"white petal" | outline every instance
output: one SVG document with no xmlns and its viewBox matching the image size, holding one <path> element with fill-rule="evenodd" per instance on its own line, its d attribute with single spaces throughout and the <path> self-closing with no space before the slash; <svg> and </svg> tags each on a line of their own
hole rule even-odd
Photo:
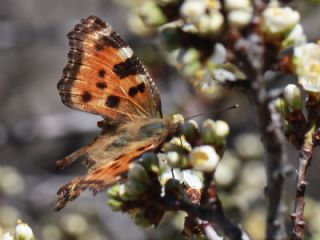
<svg viewBox="0 0 320 240">
<path fill-rule="evenodd" d="M 190 187 L 194 189 L 200 189 L 204 186 L 203 185 L 200 179 L 197 175 L 194 174 L 192 170 L 184 170 L 183 173 L 184 183 Z"/>
</svg>

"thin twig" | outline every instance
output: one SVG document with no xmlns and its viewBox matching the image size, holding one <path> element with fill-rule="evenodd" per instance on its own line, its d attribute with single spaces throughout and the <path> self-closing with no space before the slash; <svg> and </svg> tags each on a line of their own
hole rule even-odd
<svg viewBox="0 0 320 240">
<path fill-rule="evenodd" d="M 306 133 L 304 141 L 300 154 L 299 162 L 298 175 L 296 190 L 296 197 L 295 204 L 294 213 L 291 214 L 293 221 L 293 228 L 292 232 L 291 239 L 296 240 L 304 240 L 304 224 L 305 226 L 304 218 L 305 192 L 307 184 L 306 176 L 308 168 L 311 162 L 314 143 L 313 137 L 315 132 L 315 127 L 314 123 L 310 130 Z"/>
<path fill-rule="evenodd" d="M 146 206 L 153 208 L 162 209 L 166 211 L 177 211 L 181 210 L 186 212 L 190 216 L 194 219 L 199 219 L 203 221 L 206 221 L 213 226 L 221 231 L 224 236 L 231 240 L 237 240 L 248 239 L 248 235 L 244 232 L 235 224 L 230 221 L 225 215 L 220 201 L 217 199 L 215 206 L 208 207 L 194 204 L 182 196 L 181 192 L 177 192 L 177 190 L 170 192 L 166 192 L 165 197 L 154 197 L 151 202 L 149 198 L 145 200 L 140 199 L 137 201 L 126 201 L 125 204 L 126 208 L 122 210 L 126 211 L 133 208 L 146 208 Z"/>
</svg>

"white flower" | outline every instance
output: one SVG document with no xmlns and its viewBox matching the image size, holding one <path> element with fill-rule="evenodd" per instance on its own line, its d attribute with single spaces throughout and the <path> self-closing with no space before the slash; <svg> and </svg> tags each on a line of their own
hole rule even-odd
<svg viewBox="0 0 320 240">
<path fill-rule="evenodd" d="M 249 0 L 226 0 L 225 2 L 226 8 L 228 11 L 233 10 L 247 10 L 252 8 L 251 3 L 251 1 Z"/>
<path fill-rule="evenodd" d="M 16 233 L 15 231 L 16 239 L 19 240 L 34 240 L 34 237 L 32 229 L 28 226 L 28 224 L 23 223 L 19 223 L 16 227 Z"/>
<path fill-rule="evenodd" d="M 297 24 L 291 31 L 284 41 L 281 44 L 282 48 L 287 48 L 291 46 L 296 46 L 300 45 L 305 44 L 307 40 L 302 27 L 301 24 Z"/>
<path fill-rule="evenodd" d="M 194 0 L 189 0 L 191 1 L 186 1 L 181 5 L 180 9 L 180 13 L 182 17 L 189 19 L 192 21 L 194 21 L 198 18 L 202 16 L 205 12 L 206 8 L 207 7 L 205 2 L 204 1 Z"/>
<path fill-rule="evenodd" d="M 296 11 L 289 7 L 282 7 L 284 8 L 273 6 L 269 6 L 264 10 L 263 15 L 263 19 L 266 30 L 268 33 L 273 34 L 285 33 L 289 31 L 299 22 L 300 18 L 300 14 Z"/>
<path fill-rule="evenodd" d="M 320 92 L 320 44 L 312 43 L 308 43 L 294 48 L 294 57 L 295 57 L 294 61 L 296 69 L 296 72 L 299 78 L 299 82 L 306 91 L 313 92 Z"/>
<path fill-rule="evenodd" d="M 1 240 L 14 240 L 14 238 L 11 233 L 8 232 L 4 234 L 1 238 Z"/>
<path fill-rule="evenodd" d="M 215 170 L 218 163 L 220 159 L 219 155 L 218 155 L 213 147 L 208 145 L 204 145 L 204 146 L 197 147 L 192 150 L 189 155 L 190 161 L 194 168 L 195 169 L 200 171 L 211 172 Z"/>
<path fill-rule="evenodd" d="M 230 23 L 230 25 L 236 28 L 241 28 L 246 26 L 250 23 L 253 14 L 252 9 L 248 9 L 250 10 L 234 10 L 229 13 L 228 14 L 228 19 Z"/>
</svg>

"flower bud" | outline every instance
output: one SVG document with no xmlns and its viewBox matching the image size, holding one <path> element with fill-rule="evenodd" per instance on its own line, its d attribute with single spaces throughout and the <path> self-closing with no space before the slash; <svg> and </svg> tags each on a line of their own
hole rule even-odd
<svg viewBox="0 0 320 240">
<path fill-rule="evenodd" d="M 149 1 L 149 2 L 144 3 L 140 8 L 138 13 L 139 15 L 147 26 L 152 26 L 156 27 L 161 25 L 165 23 L 167 21 L 166 17 L 162 11 L 159 6 L 158 6 L 154 3 Z"/>
<path fill-rule="evenodd" d="M 286 102 L 287 101 L 285 101 L 281 98 L 277 98 L 275 101 L 275 106 L 277 110 L 282 116 L 286 116 L 288 112 L 288 106 Z"/>
<path fill-rule="evenodd" d="M 16 240 L 34 240 L 34 237 L 32 229 L 27 225 L 29 224 L 23 223 L 19 223 L 16 227 L 15 236 Z"/>
<path fill-rule="evenodd" d="M 108 189 L 107 194 L 110 198 L 117 198 L 119 197 L 120 185 L 121 184 L 116 184 L 114 185 Z"/>
<path fill-rule="evenodd" d="M 224 21 L 223 16 L 219 11 L 211 11 L 208 15 L 206 14 L 202 15 L 195 23 L 195 26 L 198 28 L 199 34 L 204 35 L 211 35 L 209 36 L 217 35 L 222 29 Z"/>
<path fill-rule="evenodd" d="M 201 171 L 207 172 L 211 172 L 215 170 L 220 159 L 219 155 L 217 154 L 215 150 L 212 146 L 205 145 L 203 146 L 197 147 L 193 149 L 189 155 L 190 161 L 193 166 L 194 169 Z"/>
<path fill-rule="evenodd" d="M 294 84 L 289 84 L 285 87 L 284 92 L 284 98 L 288 104 L 293 110 L 297 110 L 301 109 L 301 92 L 299 88 Z"/>
<path fill-rule="evenodd" d="M 180 158 L 179 154 L 177 152 L 173 151 L 169 151 L 167 154 L 167 160 L 169 165 L 173 167 L 177 166 L 179 162 Z"/>
<path fill-rule="evenodd" d="M 179 51 L 178 59 L 179 63 L 183 64 L 181 65 L 186 65 L 190 64 L 194 62 L 197 62 L 200 58 L 200 54 L 198 50 L 194 48 L 189 48 L 185 49 L 181 49 L 180 53 Z"/>
<path fill-rule="evenodd" d="M 145 169 L 141 164 L 137 163 L 134 163 L 130 165 L 128 172 L 128 181 L 134 181 L 138 183 L 140 183 L 144 185 L 150 185 L 151 183 L 150 177 L 149 176 Z"/>
<path fill-rule="evenodd" d="M 156 154 L 155 154 L 151 152 L 147 152 L 142 155 L 139 161 L 139 162 L 143 165 L 147 172 L 151 172 L 155 174 L 158 174 L 160 170 L 159 160 Z"/>
<path fill-rule="evenodd" d="M 215 140 L 215 123 L 212 119 L 208 119 L 203 122 L 201 132 L 201 136 L 204 143 L 209 144 L 213 144 Z"/>
<path fill-rule="evenodd" d="M 192 22 L 196 20 L 204 14 L 205 14 L 206 8 L 207 7 L 205 1 L 194 0 L 190 0 L 188 1 L 184 1 L 180 8 L 180 13 L 183 18 Z"/>
<path fill-rule="evenodd" d="M 228 19 L 230 23 L 230 25 L 236 28 L 242 28 L 248 25 L 250 22 L 252 18 L 253 14 L 252 9 L 247 9 L 249 10 L 235 10 L 228 13 Z"/>
<path fill-rule="evenodd" d="M 251 5 L 251 1 L 249 0 L 236 0 L 238 1 L 232 0 L 226 0 L 225 3 L 226 9 L 229 11 L 242 9 L 241 10 L 251 9 L 249 8 L 253 7 Z"/>
<path fill-rule="evenodd" d="M 218 138 L 223 139 L 227 137 L 228 136 L 230 131 L 229 126 L 227 123 L 221 120 L 217 120 L 215 123 L 215 136 Z"/>
<path fill-rule="evenodd" d="M 172 151 L 183 152 L 187 151 L 187 152 L 191 151 L 192 147 L 189 142 L 187 142 L 184 136 L 179 136 L 181 137 L 173 137 L 169 142 L 164 145 L 163 150 L 166 152 Z"/>
<path fill-rule="evenodd" d="M 126 201 L 131 200 L 135 200 L 141 196 L 145 191 L 146 190 L 146 186 L 139 182 L 133 181 L 128 180 L 126 183 L 120 186 L 120 192 L 119 190 L 120 196 L 120 198 Z"/>
<path fill-rule="evenodd" d="M 123 202 L 118 200 L 112 199 L 108 199 L 107 203 L 112 210 L 115 211 L 121 211 L 123 206 Z"/>
<path fill-rule="evenodd" d="M 184 76 L 188 78 L 191 78 L 195 76 L 200 69 L 201 69 L 202 65 L 200 61 L 201 60 L 196 60 L 186 65 L 182 65 L 180 70 L 183 75 Z"/>
<path fill-rule="evenodd" d="M 166 25 L 162 28 L 161 28 L 159 36 L 161 44 L 165 50 L 170 51 L 174 50 L 180 47 L 180 38 L 178 29 L 176 26 Z"/>
<path fill-rule="evenodd" d="M 181 126 L 181 134 L 185 136 L 186 140 L 192 144 L 196 141 L 199 135 L 198 128 L 198 126 L 196 122 L 192 120 L 191 120 Z"/>
</svg>

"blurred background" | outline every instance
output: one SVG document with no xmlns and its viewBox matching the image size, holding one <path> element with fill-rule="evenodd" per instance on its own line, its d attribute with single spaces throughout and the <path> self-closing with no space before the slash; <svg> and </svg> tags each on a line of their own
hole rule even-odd
<svg viewBox="0 0 320 240">
<path fill-rule="evenodd" d="M 117 240 L 168 239 L 183 239 L 180 235 L 184 214 L 168 214 L 156 229 L 143 229 L 135 225 L 128 215 L 110 211 L 106 203 L 106 194 L 102 193 L 94 197 L 88 191 L 60 212 L 53 212 L 57 190 L 74 176 L 86 174 L 86 170 L 78 163 L 62 171 L 55 170 L 55 161 L 91 142 L 99 132 L 96 123 L 101 117 L 72 110 L 62 104 L 56 86 L 62 75 L 62 70 L 67 62 L 68 42 L 66 35 L 80 19 L 91 15 L 95 15 L 110 23 L 131 46 L 149 69 L 160 91 L 165 114 L 181 113 L 188 116 L 233 104 L 240 104 L 240 109 L 221 113 L 208 117 L 225 120 L 230 124 L 231 134 L 228 144 L 228 149 L 218 169 L 217 178 L 221 198 L 229 216 L 235 221 L 241 223 L 255 239 L 263 239 L 264 230 L 265 204 L 263 193 L 265 182 L 264 166 L 262 161 L 263 151 L 257 131 L 257 126 L 254 113 L 245 97 L 235 91 L 225 90 L 210 100 L 196 96 L 191 87 L 174 69 L 166 64 L 158 47 L 158 39 L 151 37 L 139 37 L 131 32 L 137 32 L 133 21 L 127 24 L 133 13 L 123 1 L 94 0 L 90 1 L 80 0 L 55 1 L 45 0 L 0 0 L 0 100 L 1 104 L 0 125 L 0 236 L 14 227 L 18 218 L 29 223 L 38 239 L 58 240 L 63 239 L 90 239 L 94 240 L 111 239 Z M 309 174 L 308 201 L 306 210 L 308 231 L 313 234 L 311 239 L 320 239 L 320 206 L 317 200 L 320 196 L 317 186 L 320 180 L 319 169 L 319 158 L 315 157 Z M 320 6 L 306 1 L 297 1 L 292 4 L 301 12 L 303 25 L 310 41 L 320 37 Z M 292 202 L 294 195 L 294 176 L 287 180 L 288 191 L 285 198 L 289 206 L 288 213 L 292 208 Z M 296 165 L 299 153 L 288 145 L 289 159 L 292 165 Z"/>
</svg>

